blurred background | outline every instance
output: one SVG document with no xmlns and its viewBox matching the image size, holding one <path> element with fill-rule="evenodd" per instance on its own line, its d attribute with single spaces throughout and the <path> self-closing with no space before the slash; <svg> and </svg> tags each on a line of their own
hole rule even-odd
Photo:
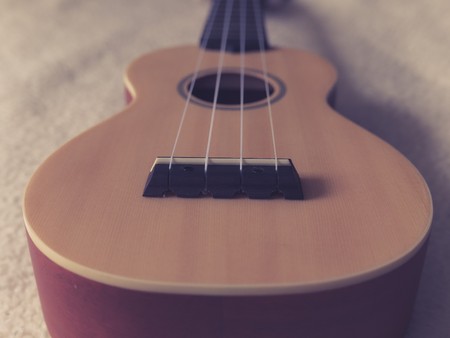
<svg viewBox="0 0 450 338">
<path fill-rule="evenodd" d="M 71 0 L 0 0 L 0 183 L 0 337 L 47 337 L 28 254 L 21 212 L 21 200 L 24 188 L 34 169 L 54 150 L 72 137 L 117 112 L 124 106 L 122 76 L 125 67 L 137 56 L 161 48 L 184 44 L 197 44 L 210 3 L 206 0 L 75 1 Z M 323 55 L 337 67 L 339 74 L 336 108 L 340 113 L 384 139 L 405 154 L 423 174 L 429 185 L 434 199 L 435 217 L 421 284 L 407 338 L 450 337 L 450 231 L 448 226 L 450 218 L 450 19 L 450 2 L 442 0 L 418 1 L 298 0 L 286 1 L 273 1 L 267 17 L 268 36 L 272 45 L 306 49 Z"/>
</svg>

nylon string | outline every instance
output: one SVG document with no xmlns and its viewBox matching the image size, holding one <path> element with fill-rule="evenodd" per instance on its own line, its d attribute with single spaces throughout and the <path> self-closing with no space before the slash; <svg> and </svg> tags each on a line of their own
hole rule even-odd
<svg viewBox="0 0 450 338">
<path fill-rule="evenodd" d="M 243 165 L 243 128 L 244 104 L 245 72 L 245 58 L 246 36 L 246 22 L 247 0 L 241 0 L 240 21 L 240 170 L 242 173 Z"/>
<path fill-rule="evenodd" d="M 214 94 L 213 105 L 211 115 L 209 132 L 208 136 L 208 140 L 205 157 L 205 166 L 204 168 L 206 174 L 208 165 L 209 154 L 211 143 L 213 127 L 214 123 L 215 115 L 217 108 L 217 104 L 221 78 L 222 74 L 227 40 L 231 21 L 231 16 L 233 4 L 233 0 L 228 0 L 226 6 L 225 13 L 225 17 L 223 27 L 221 39 L 221 43 L 219 60 Z"/>
<path fill-rule="evenodd" d="M 184 122 L 191 100 L 193 92 L 199 73 L 200 69 L 205 53 L 206 47 L 211 35 L 213 27 L 213 23 L 217 15 L 218 10 L 219 6 L 214 6 L 212 14 L 210 19 L 205 30 L 205 33 L 197 59 L 195 67 L 194 73 L 185 104 L 180 121 L 176 136 L 172 150 L 169 163 L 169 171 L 172 167 L 174 156 L 179 139 Z"/>
<path fill-rule="evenodd" d="M 267 105 L 270 123 L 274 156 L 275 168 L 276 172 L 278 169 L 278 160 L 276 146 L 274 128 L 272 113 L 272 105 L 271 103 L 269 86 L 267 65 L 266 61 L 266 57 L 264 51 L 264 36 L 262 24 L 263 20 L 262 19 L 261 9 L 259 0 L 253 0 L 255 20 L 257 24 L 256 27 L 262 67 L 263 69 L 263 75 L 264 79 L 266 96 L 267 100 Z"/>
</svg>

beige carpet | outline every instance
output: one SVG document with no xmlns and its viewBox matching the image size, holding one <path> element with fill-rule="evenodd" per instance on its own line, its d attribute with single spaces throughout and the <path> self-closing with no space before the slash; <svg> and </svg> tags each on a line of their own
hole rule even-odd
<svg viewBox="0 0 450 338">
<path fill-rule="evenodd" d="M 1 174 L 0 229 L 0 337 L 47 337 L 41 314 L 26 244 L 21 214 L 21 197 L 26 182 L 38 164 L 57 147 L 80 132 L 118 111 L 122 106 L 122 71 L 131 60 L 142 53 L 163 47 L 189 43 L 196 44 L 208 6 L 208 0 L 116 0 L 77 1 L 63 0 L 0 0 L 0 7 L 0 170 Z M 337 107 L 341 113 L 386 140 L 406 155 L 421 171 L 430 185 L 435 205 L 434 226 L 419 293 L 407 338 L 450 338 L 450 232 L 449 228 L 450 160 L 450 2 L 446 0 L 417 1 L 297 0 L 268 17 L 269 36 L 272 44 L 309 49 L 318 52 L 331 60 L 340 72 Z"/>
</svg>

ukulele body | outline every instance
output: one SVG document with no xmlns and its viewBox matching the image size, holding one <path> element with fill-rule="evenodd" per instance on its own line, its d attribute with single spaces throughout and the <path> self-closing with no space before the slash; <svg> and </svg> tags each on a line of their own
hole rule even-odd
<svg viewBox="0 0 450 338">
<path fill-rule="evenodd" d="M 71 338 L 91 337 L 114 338 L 128 337 L 133 338 L 147 337 L 168 338 L 296 338 L 300 337 L 323 338 L 399 338 L 404 336 L 414 304 L 426 249 L 426 244 L 409 260 L 395 270 L 360 284 L 317 292 L 294 294 L 259 296 L 216 296 L 144 292 L 111 286 L 82 277 L 61 267 L 50 260 L 29 239 L 29 246 L 42 307 L 47 327 L 52 337 Z"/>
<path fill-rule="evenodd" d="M 392 147 L 336 113 L 327 104 L 326 99 L 336 80 L 335 69 L 320 57 L 300 51 L 282 49 L 265 52 L 273 89 L 273 118 L 278 157 L 291 159 L 300 175 L 305 200 L 293 201 L 277 198 L 269 200 L 200 198 L 188 199 L 176 197 L 148 198 L 141 196 L 155 157 L 170 155 L 185 101 L 180 84 L 190 73 L 198 53 L 196 47 L 179 47 L 145 55 L 133 63 L 127 71 L 126 86 L 133 100 L 124 111 L 70 141 L 47 159 L 30 180 L 24 199 L 24 215 L 36 279 L 48 329 L 53 337 L 234 337 L 338 337 L 397 338 L 404 334 L 411 313 L 423 263 L 432 215 L 431 200 L 427 186 L 415 168 Z M 243 156 L 250 158 L 273 158 L 273 150 L 266 104 L 252 103 L 244 111 Z M 177 149 L 177 156 L 204 157 L 211 111 L 207 103 L 195 102 L 189 107 Z M 239 157 L 239 109 L 218 106 L 211 145 L 211 157 Z M 206 51 L 202 70 L 206 74 L 217 65 L 218 52 Z M 250 73 L 258 77 L 260 54 L 247 53 L 246 58 Z M 235 72 L 239 65 L 239 55 L 226 54 L 227 72 Z"/>
</svg>

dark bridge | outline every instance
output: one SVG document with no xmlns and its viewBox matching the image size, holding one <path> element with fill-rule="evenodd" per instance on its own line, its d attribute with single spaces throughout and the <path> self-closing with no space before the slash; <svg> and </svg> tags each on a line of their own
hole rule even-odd
<svg viewBox="0 0 450 338">
<path fill-rule="evenodd" d="M 233 198 L 243 194 L 252 199 L 269 199 L 281 194 L 285 199 L 296 200 L 302 200 L 303 196 L 300 178 L 290 159 L 277 159 L 277 168 L 275 168 L 275 159 L 243 159 L 242 172 L 240 166 L 240 159 L 232 158 L 209 158 L 207 168 L 205 172 L 205 158 L 175 157 L 169 170 L 170 157 L 158 157 L 153 165 L 145 186 L 143 197 L 162 197 L 172 195 L 183 197 L 193 198 L 210 195 L 215 198 Z"/>
</svg>

